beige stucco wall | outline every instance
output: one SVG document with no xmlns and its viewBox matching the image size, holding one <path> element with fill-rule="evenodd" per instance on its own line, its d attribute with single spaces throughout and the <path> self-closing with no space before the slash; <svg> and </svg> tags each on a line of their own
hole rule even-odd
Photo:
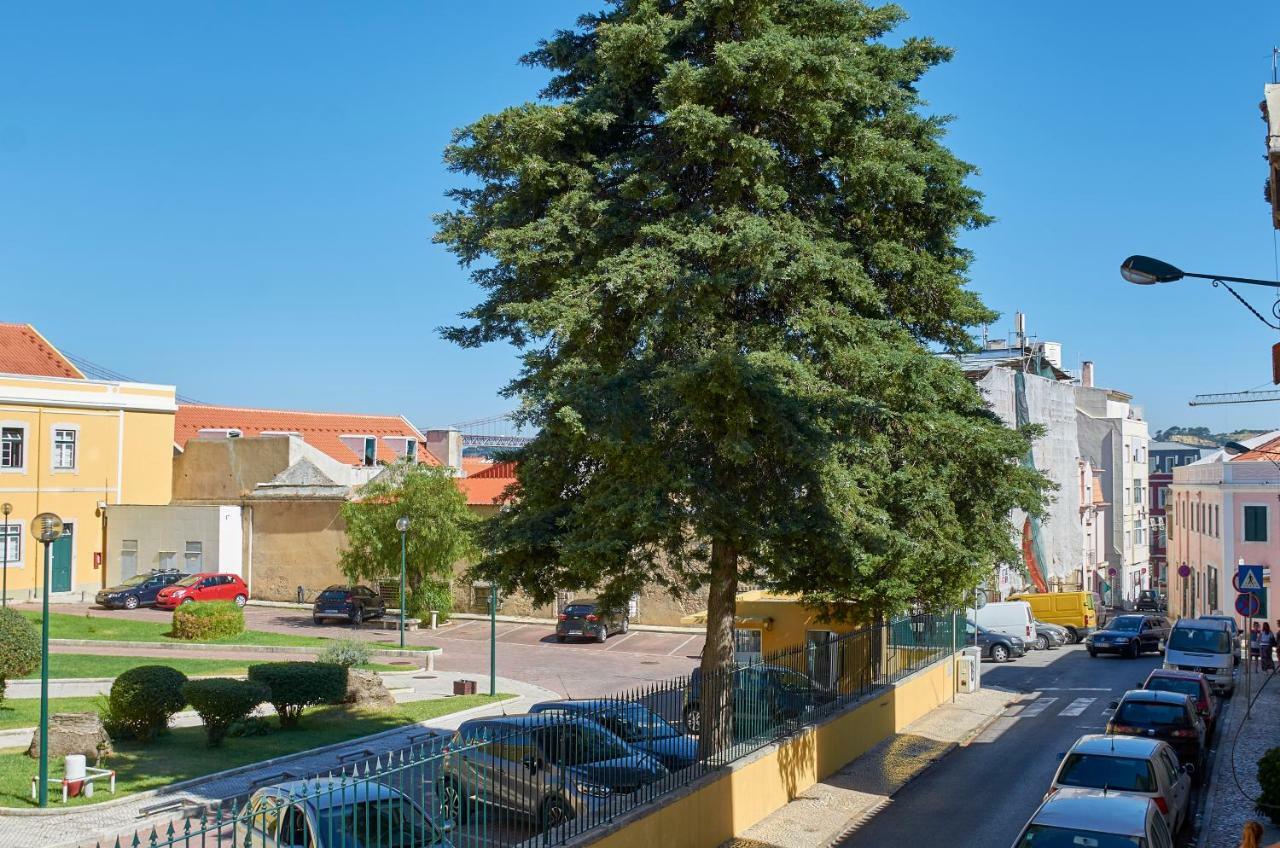
<svg viewBox="0 0 1280 848">
<path fill-rule="evenodd" d="M 291 448 L 289 436 L 243 439 L 190 439 L 184 450 L 173 458 L 173 501 L 218 502 L 235 502 L 251 493 L 256 486 L 272 479 L 291 465 Z"/>
<path fill-rule="evenodd" d="M 304 588 L 306 601 L 312 600 L 317 592 L 329 585 L 347 582 L 338 566 L 338 556 L 345 542 L 345 527 L 339 512 L 343 501 L 339 499 L 285 499 L 277 500 L 251 499 L 246 502 L 246 538 L 252 550 L 252 569 L 249 578 L 253 598 L 263 600 L 296 601 L 298 585 Z"/>
</svg>

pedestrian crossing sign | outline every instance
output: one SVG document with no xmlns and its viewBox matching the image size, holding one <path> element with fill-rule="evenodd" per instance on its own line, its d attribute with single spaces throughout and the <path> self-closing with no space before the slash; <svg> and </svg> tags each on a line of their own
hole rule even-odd
<svg viewBox="0 0 1280 848">
<path fill-rule="evenodd" d="M 1267 603 L 1267 592 L 1264 586 L 1263 565 L 1248 565 L 1242 564 L 1237 566 L 1237 571 L 1233 583 L 1237 592 L 1236 609 L 1242 616 L 1267 618 L 1268 614 Z"/>
<path fill-rule="evenodd" d="M 1237 591 L 1243 593 L 1247 592 L 1258 593 L 1263 593 L 1263 565 L 1239 565 L 1235 582 Z"/>
</svg>

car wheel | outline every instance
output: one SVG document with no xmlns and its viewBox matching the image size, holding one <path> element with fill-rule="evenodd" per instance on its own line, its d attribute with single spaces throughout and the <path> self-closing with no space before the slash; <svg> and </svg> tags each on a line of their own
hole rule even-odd
<svg viewBox="0 0 1280 848">
<path fill-rule="evenodd" d="M 1142 652 L 1141 649 L 1140 644 L 1135 642 L 1130 644 L 1126 651 L 1126 658 L 1135 659 L 1139 658 Z"/>
<path fill-rule="evenodd" d="M 545 800 L 542 804 L 539 811 L 539 823 L 542 830 L 549 830 L 562 825 L 573 818 L 572 810 L 563 798 L 553 797 Z"/>
<path fill-rule="evenodd" d="M 195 598 L 187 597 L 182 600 L 181 603 L 183 605 L 191 604 L 195 602 Z"/>
<path fill-rule="evenodd" d="M 998 663 L 1002 663 L 1009 660 L 1009 650 L 1002 644 L 994 644 L 991 648 L 991 657 L 994 662 Z"/>
<path fill-rule="evenodd" d="M 318 626 L 323 624 L 323 618 L 319 616 L 313 616 L 313 624 Z"/>
<path fill-rule="evenodd" d="M 606 642 L 608 635 L 607 626 L 602 625 L 598 632 L 596 636 L 596 640 L 598 643 L 602 643 Z"/>
<path fill-rule="evenodd" d="M 234 603 L 239 607 L 244 607 L 247 602 L 247 597 L 243 595 L 236 595 L 234 599 Z"/>
<path fill-rule="evenodd" d="M 685 707 L 682 714 L 682 719 L 686 732 L 697 737 L 700 731 L 700 706 L 696 703 L 692 703 Z"/>
<path fill-rule="evenodd" d="M 129 596 L 124 601 L 124 608 L 127 610 L 135 610 L 139 606 L 139 602 L 136 596 Z"/>
<path fill-rule="evenodd" d="M 621 625 L 621 633 L 625 635 L 629 632 L 629 618 L 623 618 Z"/>
<path fill-rule="evenodd" d="M 1035 650 L 1047 651 L 1050 647 L 1048 637 L 1040 634 L 1035 641 Z"/>
<path fill-rule="evenodd" d="M 1078 632 L 1074 628 L 1068 627 L 1066 636 L 1067 644 L 1075 644 L 1079 643 L 1080 639 Z"/>
<path fill-rule="evenodd" d="M 351 622 L 352 626 L 357 628 L 360 627 L 364 620 L 362 608 L 357 606 L 352 613 L 351 618 Z"/>
<path fill-rule="evenodd" d="M 1090 657 L 1097 658 L 1098 654 L 1097 650 L 1093 648 L 1089 648 L 1088 651 Z"/>
<path fill-rule="evenodd" d="M 463 795 L 458 785 L 451 780 L 444 780 L 438 789 L 439 811 L 446 820 L 455 822 L 460 824 L 466 821 L 467 806 L 464 800 Z"/>
</svg>

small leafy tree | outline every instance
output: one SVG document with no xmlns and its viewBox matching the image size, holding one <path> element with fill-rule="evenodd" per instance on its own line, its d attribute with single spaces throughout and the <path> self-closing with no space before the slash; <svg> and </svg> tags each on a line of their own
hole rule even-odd
<svg viewBox="0 0 1280 848">
<path fill-rule="evenodd" d="M 347 667 L 335 663 L 285 661 L 251 665 L 248 669 L 248 680 L 262 685 L 268 690 L 268 701 L 274 706 L 282 729 L 290 729 L 298 726 L 303 710 L 308 706 L 341 702 L 346 692 L 348 673 Z"/>
<path fill-rule="evenodd" d="M 6 680 L 24 676 L 39 666 L 41 657 L 40 638 L 34 626 L 15 610 L 6 607 L 0 609 L 0 703 L 3 702 Z"/>
<path fill-rule="evenodd" d="M 1280 825 L 1280 748 L 1270 748 L 1260 759 L 1258 763 L 1257 779 L 1262 792 L 1255 804 L 1256 811 L 1268 816 L 1274 824 Z"/>
<path fill-rule="evenodd" d="M 450 584 L 454 563 L 476 555 L 474 535 L 479 520 L 470 509 L 450 470 L 402 461 L 392 466 L 360 489 L 356 498 L 344 504 L 340 513 L 346 525 L 347 546 L 341 555 L 340 567 L 351 581 L 398 579 L 401 567 L 401 536 L 395 525 L 399 517 L 407 516 L 410 522 L 406 537 L 406 580 L 409 599 L 431 597 L 428 587 Z"/>
</svg>

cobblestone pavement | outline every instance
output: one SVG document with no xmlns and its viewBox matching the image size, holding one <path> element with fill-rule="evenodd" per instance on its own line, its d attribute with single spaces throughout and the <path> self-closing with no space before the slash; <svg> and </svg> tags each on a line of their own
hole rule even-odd
<svg viewBox="0 0 1280 848">
<path fill-rule="evenodd" d="M 1228 712 L 1218 740 L 1218 754 L 1212 770 L 1198 844 L 1199 848 L 1235 848 L 1239 845 L 1244 824 L 1252 818 L 1261 822 L 1268 828 L 1262 844 L 1269 845 L 1280 840 L 1280 831 L 1264 816 L 1254 812 L 1254 800 L 1260 792 L 1256 778 L 1258 761 L 1269 748 L 1280 746 L 1280 680 L 1274 676 L 1258 691 L 1259 676 L 1253 677 L 1255 699 L 1251 710 L 1247 709 L 1246 694 L 1242 685 L 1237 686 L 1236 693 L 1228 702 Z"/>
</svg>

